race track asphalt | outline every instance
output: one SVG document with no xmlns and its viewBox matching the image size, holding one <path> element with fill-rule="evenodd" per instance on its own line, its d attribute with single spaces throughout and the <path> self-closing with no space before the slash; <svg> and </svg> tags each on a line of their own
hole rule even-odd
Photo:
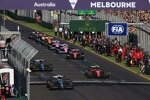
<svg viewBox="0 0 150 100">
<path fill-rule="evenodd" d="M 110 80 L 114 80 L 119 81 L 121 80 L 133 82 L 146 82 L 149 81 L 143 78 L 138 75 L 132 73 L 127 70 L 122 68 L 117 65 L 106 60 L 94 54 L 79 47 L 75 46 L 71 43 L 67 43 L 70 45 L 80 49 L 85 52 L 85 59 L 84 61 L 72 60 L 66 60 L 64 55 L 61 55 L 57 54 L 53 51 L 48 50 L 48 49 L 41 45 L 36 43 L 32 40 L 28 40 L 28 34 L 34 30 L 28 28 L 21 25 L 19 25 L 23 39 L 34 47 L 39 50 L 39 53 L 33 58 L 36 59 L 44 59 L 53 64 L 54 70 L 53 72 L 35 72 L 31 73 L 31 81 L 43 81 L 52 75 L 59 74 L 65 75 L 66 77 L 71 79 L 74 80 L 89 80 L 84 75 L 84 71 L 89 65 L 93 65 L 97 64 L 102 66 L 105 69 L 111 72 L 111 76 Z M 149 93 L 150 90 L 150 86 L 129 86 L 127 85 L 123 86 L 117 85 L 97 86 L 77 86 L 72 90 L 62 90 L 51 91 L 47 89 L 45 85 L 31 85 L 31 98 L 30 100 L 77 100 L 149 100 L 150 96 Z M 18 24 L 12 22 L 7 20 L 6 25 L 9 30 L 16 30 L 18 25 Z M 92 80 L 98 80 L 96 79 L 89 79 Z M 64 42 L 66 41 L 61 41 Z"/>
</svg>

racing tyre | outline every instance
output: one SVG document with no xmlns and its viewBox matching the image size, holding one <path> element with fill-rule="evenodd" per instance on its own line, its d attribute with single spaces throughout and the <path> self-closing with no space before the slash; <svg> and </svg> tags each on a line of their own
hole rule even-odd
<svg viewBox="0 0 150 100">
<path fill-rule="evenodd" d="M 71 90 L 74 88 L 73 82 L 71 80 L 67 79 L 65 81 L 66 87 L 64 88 Z"/>
<path fill-rule="evenodd" d="M 46 88 L 50 88 L 49 84 L 51 83 L 47 80 L 46 84 Z"/>
<path fill-rule="evenodd" d="M 109 79 L 110 77 L 110 72 L 108 71 L 106 71 L 105 76 L 106 79 Z"/>
<path fill-rule="evenodd" d="M 91 72 L 87 72 L 87 76 L 86 74 L 87 78 L 91 78 L 92 77 L 92 73 Z"/>
<path fill-rule="evenodd" d="M 81 60 L 84 60 L 84 56 L 81 56 Z"/>
<path fill-rule="evenodd" d="M 49 86 L 49 89 L 51 90 L 55 89 L 53 88 L 54 86 L 55 85 L 51 82 Z"/>
<path fill-rule="evenodd" d="M 70 88 L 68 89 L 72 90 L 74 87 L 73 83 L 71 82 L 70 81 L 69 86 Z"/>
</svg>

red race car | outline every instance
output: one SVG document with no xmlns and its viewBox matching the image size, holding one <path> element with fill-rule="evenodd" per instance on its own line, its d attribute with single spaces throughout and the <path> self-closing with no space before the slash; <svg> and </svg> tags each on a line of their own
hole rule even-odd
<svg viewBox="0 0 150 100">
<path fill-rule="evenodd" d="M 84 60 L 84 53 L 82 52 L 78 49 L 71 49 L 68 53 L 66 57 L 66 59 L 73 59 Z"/>
<path fill-rule="evenodd" d="M 103 78 L 104 79 L 109 78 L 110 74 L 110 72 L 102 70 L 100 66 L 96 65 L 92 66 L 90 66 L 87 70 L 86 68 L 85 75 L 87 78 Z"/>
</svg>

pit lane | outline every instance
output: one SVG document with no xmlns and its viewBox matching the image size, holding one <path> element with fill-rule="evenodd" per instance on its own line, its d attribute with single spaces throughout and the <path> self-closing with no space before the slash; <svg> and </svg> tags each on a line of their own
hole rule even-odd
<svg viewBox="0 0 150 100">
<path fill-rule="evenodd" d="M 145 79 L 141 78 L 141 77 L 130 72 L 125 69 L 123 69 L 114 64 L 103 59 L 98 56 L 87 51 L 79 47 L 76 47 L 82 49 L 85 53 L 85 57 L 86 61 L 69 60 L 63 59 L 65 58 L 63 55 L 55 54 L 55 52 L 49 50 L 42 46 L 37 44 L 31 40 L 28 39 L 28 33 L 33 31 L 30 29 L 19 25 L 22 33 L 23 39 L 39 50 L 39 52 L 35 57 L 34 59 L 45 59 L 52 63 L 54 67 L 54 71 L 49 73 L 45 72 L 35 72 L 31 73 L 31 81 L 39 81 L 46 80 L 40 76 L 44 75 L 44 77 L 47 77 L 54 74 L 62 74 L 69 78 L 73 80 L 90 80 L 85 77 L 83 72 L 86 67 L 90 65 L 100 64 L 104 69 L 105 69 L 111 72 L 111 79 L 114 80 L 136 81 L 148 81 Z M 51 99 L 54 100 L 111 100 L 136 100 L 134 99 L 141 100 L 148 100 L 149 97 L 150 99 L 150 95 L 148 95 L 150 90 L 150 86 L 99 86 L 78 86 L 73 90 L 66 90 L 60 91 L 58 90 L 54 91 L 50 91 L 43 85 L 31 85 L 31 100 L 42 100 L 40 99 L 47 100 Z M 13 23 L 9 21 L 6 21 L 6 25 L 9 29 L 14 30 L 15 30 L 18 25 Z M 70 43 L 69 43 L 69 45 L 74 45 Z"/>
</svg>

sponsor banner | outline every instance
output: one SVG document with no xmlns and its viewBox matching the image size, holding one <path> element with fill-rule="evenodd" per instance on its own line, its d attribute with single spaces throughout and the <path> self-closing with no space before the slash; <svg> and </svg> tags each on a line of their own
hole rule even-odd
<svg viewBox="0 0 150 100">
<path fill-rule="evenodd" d="M 8 85 L 10 83 L 9 80 L 9 76 L 10 76 L 8 72 L 4 72 L 6 73 L 1 73 L 2 79 L 1 77 L 2 82 Z"/>
<path fill-rule="evenodd" d="M 78 15 L 96 15 L 96 10 L 78 10 Z"/>
<path fill-rule="evenodd" d="M 136 10 L 149 10 L 150 8 L 150 0 L 118 0 L 86 0 L 0 0 L 0 9 L 32 9 L 49 9 L 55 10 L 53 9 L 60 10 L 71 10 L 73 9 L 78 10 L 82 9 L 83 10 L 89 10 L 93 9 L 98 10 L 98 9 L 107 10 L 112 9 L 110 10 L 115 10 L 119 9 L 124 10 L 122 9 L 127 10 L 127 9 Z"/>
<path fill-rule="evenodd" d="M 128 35 L 128 27 L 127 23 L 108 23 L 108 35 L 115 35 L 124 36 Z"/>
<path fill-rule="evenodd" d="M 75 32 L 104 32 L 105 30 L 105 21 L 101 20 L 70 20 L 70 31 Z"/>
</svg>

